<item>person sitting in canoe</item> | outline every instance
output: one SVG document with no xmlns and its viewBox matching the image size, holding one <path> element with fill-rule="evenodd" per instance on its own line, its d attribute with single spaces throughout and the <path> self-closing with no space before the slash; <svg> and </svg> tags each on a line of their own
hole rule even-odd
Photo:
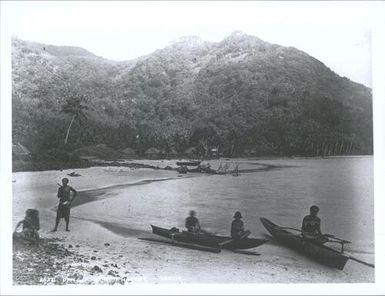
<svg viewBox="0 0 385 296">
<path fill-rule="evenodd" d="M 188 232 L 197 233 L 199 233 L 201 229 L 200 226 L 198 219 L 195 217 L 195 213 L 196 214 L 194 210 L 191 210 L 189 214 L 189 217 L 186 218 L 185 223 L 185 227 L 187 228 Z"/>
<path fill-rule="evenodd" d="M 236 211 L 234 215 L 234 220 L 232 221 L 231 228 L 231 237 L 234 239 L 240 239 L 246 237 L 250 234 L 250 231 L 244 229 L 244 224 L 242 220 L 242 216 L 240 212 L 238 211 Z"/>
<path fill-rule="evenodd" d="M 314 205 L 310 207 L 310 215 L 305 216 L 302 223 L 302 229 L 301 227 L 302 236 L 307 239 L 311 240 L 320 244 L 322 244 L 328 241 L 328 240 L 322 233 L 320 228 L 321 222 L 321 220 L 317 215 L 319 211 L 319 207 L 315 205 Z"/>
</svg>

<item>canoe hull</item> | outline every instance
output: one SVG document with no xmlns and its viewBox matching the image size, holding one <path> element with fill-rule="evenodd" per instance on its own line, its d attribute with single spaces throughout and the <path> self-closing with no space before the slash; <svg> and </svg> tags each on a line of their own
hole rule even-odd
<svg viewBox="0 0 385 296">
<path fill-rule="evenodd" d="M 349 258 L 348 257 L 333 249 L 323 245 L 318 245 L 305 240 L 302 238 L 286 230 L 282 229 L 277 225 L 265 218 L 260 219 L 264 226 L 272 235 L 277 241 L 286 246 L 317 261 L 322 264 L 341 270 L 343 269 L 346 263 Z"/>
<path fill-rule="evenodd" d="M 158 235 L 176 240 L 181 242 L 197 244 L 210 247 L 217 248 L 221 242 L 231 239 L 231 237 L 221 236 L 213 236 L 200 233 L 201 234 L 195 234 L 183 231 L 181 232 L 178 230 L 171 230 L 151 225 L 153 233 Z M 245 239 L 233 241 L 223 246 L 224 249 L 248 249 L 256 247 L 263 244 L 268 241 L 265 239 L 249 238 L 245 238 Z"/>
</svg>

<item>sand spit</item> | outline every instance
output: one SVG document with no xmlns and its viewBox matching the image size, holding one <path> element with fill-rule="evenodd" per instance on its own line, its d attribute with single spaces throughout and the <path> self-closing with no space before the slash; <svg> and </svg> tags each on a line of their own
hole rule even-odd
<svg viewBox="0 0 385 296">
<path fill-rule="evenodd" d="M 150 227 L 143 229 L 130 222 L 128 228 L 117 221 L 112 210 L 124 206 L 128 201 L 121 196 L 127 194 L 124 190 L 129 189 L 130 202 L 140 203 L 129 205 L 134 212 L 126 212 L 130 215 L 148 203 L 154 207 L 161 206 L 151 196 L 156 195 L 171 195 L 174 188 L 184 181 L 182 188 L 187 184 L 209 176 L 189 173 L 180 177 L 176 171 L 144 169 L 133 169 L 125 167 L 97 167 L 75 170 L 81 177 L 70 177 L 70 184 L 78 190 L 80 195 L 79 204 L 73 208 L 70 226 L 71 232 L 64 232 L 64 220 L 59 226 L 58 232 L 51 233 L 55 217 L 57 182 L 74 170 L 15 173 L 13 187 L 13 209 L 14 225 L 24 217 L 24 213 L 27 208 L 37 208 L 40 212 L 41 227 L 40 234 L 42 240 L 40 248 L 36 249 L 22 245 L 14 245 L 13 264 L 14 264 L 13 277 L 15 285 L 25 285 L 108 284 L 117 285 L 135 283 L 149 283 L 154 284 L 173 283 L 336 283 L 373 282 L 375 270 L 360 266 L 355 267 L 353 262 L 348 262 L 344 272 L 328 268 L 296 254 L 271 241 L 253 250 L 262 255 L 256 256 L 233 253 L 225 250 L 217 254 L 175 247 L 161 243 L 139 240 L 138 236 L 150 235 Z M 160 224 L 173 226 L 172 220 L 165 220 Z M 91 198 L 92 204 L 81 200 Z M 220 176 L 214 176 L 210 178 L 223 178 Z M 143 221 L 149 225 L 150 221 Z"/>
</svg>

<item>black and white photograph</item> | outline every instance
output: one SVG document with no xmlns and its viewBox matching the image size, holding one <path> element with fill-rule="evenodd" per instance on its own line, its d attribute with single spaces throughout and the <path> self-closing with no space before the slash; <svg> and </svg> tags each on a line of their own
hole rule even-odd
<svg viewBox="0 0 385 296">
<path fill-rule="evenodd" d="M 383 2 L 271 1 L 1 1 L 1 8 L 1 232 L 1 294 L 122 294 L 281 294 L 289 293 L 378 294 L 385 291 L 379 279 L 384 275 L 384 205 L 382 187 L 384 136 L 384 81 L 381 60 L 384 37 L 380 22 L 385 6 Z"/>
</svg>

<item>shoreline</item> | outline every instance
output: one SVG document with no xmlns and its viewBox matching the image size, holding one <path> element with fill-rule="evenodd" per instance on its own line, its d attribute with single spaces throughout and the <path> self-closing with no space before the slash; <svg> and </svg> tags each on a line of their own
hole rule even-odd
<svg viewBox="0 0 385 296">
<path fill-rule="evenodd" d="M 71 212 L 70 232 L 65 232 L 63 219 L 60 223 L 58 232 L 54 233 L 49 232 L 54 223 L 56 213 L 51 209 L 57 204 L 55 180 L 70 172 L 70 170 L 60 172 L 54 171 L 23 173 L 16 173 L 17 182 L 13 184 L 14 188 L 14 223 L 22 217 L 27 207 L 39 207 L 42 228 L 39 233 L 44 240 L 57 240 L 58 248 L 64 248 L 58 253 L 69 251 L 70 255 L 58 259 L 55 253 L 34 253 L 30 250 L 17 251 L 14 256 L 16 278 L 14 284 L 23 284 L 16 279 L 26 270 L 40 276 L 38 281 L 31 277 L 32 285 L 48 285 L 79 284 L 94 285 L 98 284 L 167 283 L 296 283 L 354 283 L 358 280 L 364 282 L 374 282 L 374 277 L 371 270 L 365 270 L 366 274 L 356 275 L 356 267 L 352 268 L 352 263 L 348 263 L 348 268 L 344 271 L 332 270 L 286 249 L 273 241 L 255 249 L 261 256 L 250 256 L 225 252 L 218 254 L 206 254 L 202 251 L 179 248 L 162 244 L 139 240 L 138 236 L 151 235 L 150 227 L 144 229 L 130 223 L 122 224 L 116 219 L 105 220 L 98 217 L 97 209 L 107 213 L 118 204 L 124 205 L 126 200 L 119 196 L 126 188 L 128 199 L 134 193 L 140 195 L 135 199 L 140 200 L 142 195 L 150 201 L 149 192 L 153 192 L 154 197 L 159 195 L 154 189 L 195 182 L 195 177 L 212 178 L 226 178 L 230 181 L 237 182 L 237 178 L 222 176 L 189 173 L 180 177 L 175 172 L 164 170 L 119 168 L 111 166 L 110 168 L 96 167 L 80 170 L 81 177 L 71 177 L 71 182 L 79 192 L 79 202 Z M 165 220 L 161 223 L 171 227 L 175 223 Z M 44 262 L 53 262 L 54 267 L 44 266 Z M 159 181 L 165 182 L 163 186 L 158 186 Z M 299 257 L 293 261 L 292 256 Z M 29 187 L 34 183 L 37 187 Z"/>
<path fill-rule="evenodd" d="M 155 182 L 161 182 L 178 179 L 178 177 L 173 178 L 156 179 L 148 180 L 142 180 L 137 182 L 124 184 L 112 185 L 111 185 L 104 187 L 79 191 L 76 198 L 73 202 L 71 208 L 74 208 L 83 204 L 91 202 L 100 200 L 104 197 L 101 196 L 105 194 L 110 190 L 117 189 L 122 189 L 133 186 L 137 186 L 146 185 Z"/>
<path fill-rule="evenodd" d="M 12 169 L 12 173 L 23 172 L 50 171 L 73 169 L 78 169 L 94 167 L 104 167 L 113 166 L 117 167 L 124 166 L 132 168 L 142 168 L 161 169 L 161 168 L 141 163 L 141 162 L 152 161 L 160 162 L 174 160 L 180 160 L 183 158 L 161 159 L 155 159 L 139 158 L 135 159 L 129 158 L 131 159 L 119 159 L 107 161 L 108 160 L 100 160 L 89 162 L 80 161 L 72 162 L 56 161 L 58 162 L 50 161 L 23 161 L 21 160 L 13 161 Z M 365 157 L 373 157 L 373 154 L 369 155 L 348 155 L 324 156 L 272 156 L 260 157 L 254 156 L 236 157 L 228 158 L 230 157 L 225 157 L 206 159 L 202 159 L 202 162 L 207 162 L 219 160 L 233 162 L 240 158 L 251 160 L 266 160 L 289 159 L 331 159 Z M 136 162 L 129 163 L 126 161 L 134 161 Z M 171 169 L 176 170 L 176 167 Z"/>
</svg>

